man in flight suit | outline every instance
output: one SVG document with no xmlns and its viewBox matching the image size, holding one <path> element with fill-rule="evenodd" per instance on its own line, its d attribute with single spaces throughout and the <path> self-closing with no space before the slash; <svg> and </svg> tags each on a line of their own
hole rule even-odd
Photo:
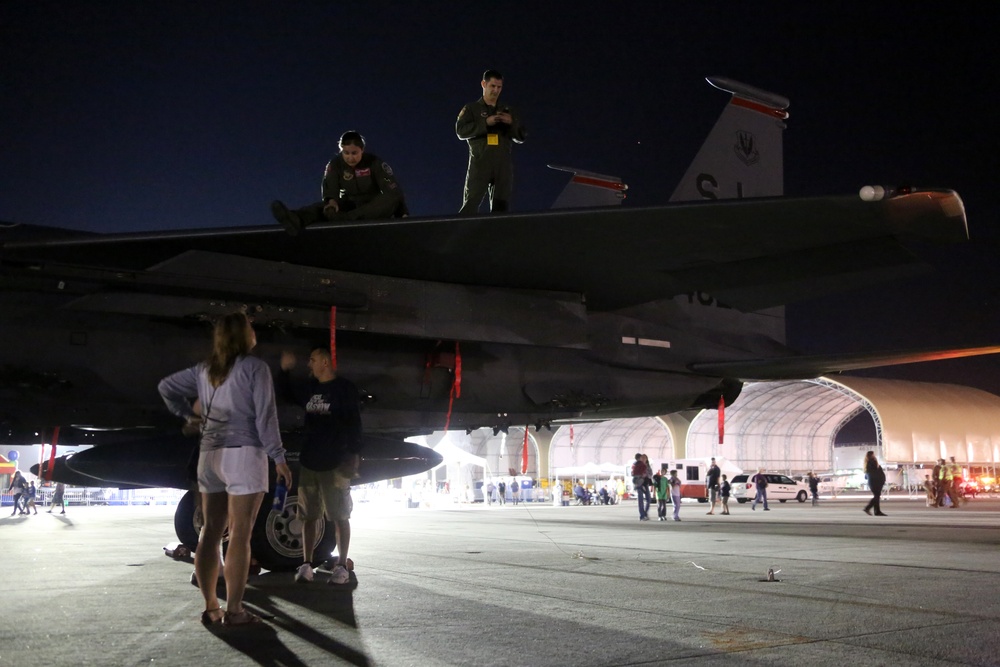
<svg viewBox="0 0 1000 667">
<path fill-rule="evenodd" d="M 364 137 L 359 132 L 349 131 L 343 134 L 339 143 L 341 152 L 327 164 L 322 184 L 323 201 L 295 210 L 290 210 L 280 201 L 273 202 L 271 206 L 272 214 L 285 228 L 293 236 L 310 224 L 322 221 L 346 221 L 366 219 L 381 219 L 407 216 L 408 212 L 402 190 L 396 180 L 390 166 L 375 155 L 364 151 L 365 145 Z"/>
<path fill-rule="evenodd" d="M 460 215 L 477 215 L 484 195 L 489 192 L 491 213 L 508 211 L 512 189 L 513 173 L 511 154 L 512 143 L 523 143 L 526 135 L 518 114 L 507 105 L 499 105 L 498 100 L 503 84 L 502 74 L 495 70 L 486 70 L 481 83 L 483 95 L 479 100 L 463 107 L 458 116 L 455 127 L 458 138 L 467 142 L 469 147 L 469 160 L 465 184 L 463 202 Z"/>
</svg>

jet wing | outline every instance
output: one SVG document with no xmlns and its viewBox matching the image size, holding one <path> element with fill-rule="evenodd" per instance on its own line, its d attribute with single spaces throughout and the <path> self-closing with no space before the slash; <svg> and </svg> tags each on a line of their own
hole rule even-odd
<svg viewBox="0 0 1000 667">
<path fill-rule="evenodd" d="M 693 292 L 705 292 L 731 307 L 751 311 L 911 272 L 920 263 L 911 246 L 920 242 L 952 243 L 968 239 L 963 202 L 953 191 L 924 191 L 877 201 L 864 201 L 858 196 L 753 199 L 676 204 L 651 208 L 560 211 L 462 218 L 457 217 L 319 224 L 292 238 L 279 225 L 64 238 L 11 239 L 4 233 L 3 262 L 45 270 L 54 264 L 100 266 L 122 273 L 126 281 L 130 271 L 147 271 L 191 249 L 373 275 L 454 284 L 581 294 L 590 310 L 609 310 Z"/>
<path fill-rule="evenodd" d="M 726 362 L 694 363 L 689 368 L 696 373 L 714 376 L 738 378 L 743 381 L 766 381 L 808 379 L 841 372 L 927 361 L 941 360 L 1000 353 L 1000 345 L 974 348 L 954 348 L 893 352 L 795 356 Z"/>
</svg>

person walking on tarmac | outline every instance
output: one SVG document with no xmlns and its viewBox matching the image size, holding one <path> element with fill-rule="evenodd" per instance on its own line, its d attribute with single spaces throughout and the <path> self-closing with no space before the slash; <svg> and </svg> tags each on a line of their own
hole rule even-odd
<svg viewBox="0 0 1000 667">
<path fill-rule="evenodd" d="M 512 192 L 513 170 L 511 155 L 512 143 L 524 143 L 526 133 L 518 115 L 510 106 L 498 104 L 503 85 L 503 77 L 500 72 L 491 69 L 484 72 L 481 84 L 483 94 L 480 99 L 463 107 L 456 120 L 455 129 L 458 139 L 468 142 L 469 156 L 461 215 L 477 215 L 484 196 L 489 192 L 490 212 L 496 213 L 508 211 Z"/>
<path fill-rule="evenodd" d="M 731 485 L 727 479 L 726 475 L 722 473 L 721 477 L 720 494 L 722 506 L 722 515 L 730 515 L 728 503 L 731 492 Z"/>
<path fill-rule="evenodd" d="M 763 511 L 769 511 L 767 496 L 767 487 L 768 483 L 764 468 L 759 468 L 758 473 L 754 475 L 751 479 L 756 489 L 755 499 L 751 505 L 751 510 L 755 510 L 757 503 L 762 501 L 763 505 Z"/>
<path fill-rule="evenodd" d="M 676 469 L 671 469 L 669 479 L 671 502 L 673 505 L 673 521 L 681 521 L 679 515 L 681 503 L 682 483 L 678 476 Z"/>
<path fill-rule="evenodd" d="M 945 474 L 947 493 L 949 497 L 952 508 L 958 508 L 960 504 L 962 496 L 962 468 L 956 462 L 954 456 L 950 456 L 948 462 L 945 466 Z"/>
<path fill-rule="evenodd" d="M 658 521 L 667 521 L 667 513 L 666 506 L 670 493 L 670 485 L 668 477 L 664 476 L 661 471 L 657 471 L 653 477 L 654 488 L 656 493 Z"/>
<path fill-rule="evenodd" d="M 25 492 L 23 500 L 25 514 L 30 514 L 30 510 L 34 510 L 34 514 L 37 515 L 36 497 L 37 491 L 33 480 L 29 485 L 29 487 Z"/>
<path fill-rule="evenodd" d="M 649 468 L 644 455 L 640 453 L 635 453 L 635 461 L 632 466 L 633 488 L 638 497 L 639 521 L 648 521 L 648 510 L 651 502 L 647 480 L 651 483 L 652 473 Z"/>
<path fill-rule="evenodd" d="M 879 464 L 872 450 L 868 451 L 865 456 L 864 467 L 869 487 L 873 495 L 873 497 L 862 511 L 870 515 L 873 508 L 875 516 L 887 516 L 881 511 L 880 504 L 880 499 L 881 493 L 886 481 L 886 477 L 883 469 Z"/>
<path fill-rule="evenodd" d="M 719 493 L 719 479 L 721 475 L 721 470 L 717 464 L 715 458 L 711 457 L 711 466 L 708 469 L 706 477 L 706 496 L 711 505 L 708 515 L 714 515 Z"/>
<path fill-rule="evenodd" d="M 51 500 L 50 508 L 47 513 L 52 513 L 54 508 L 59 507 L 61 511 L 60 514 L 65 514 L 64 498 L 65 486 L 63 482 L 57 482 L 55 486 L 55 490 Z"/>
<path fill-rule="evenodd" d="M 14 507 L 11 516 L 18 514 L 27 514 L 25 503 L 22 504 L 22 499 L 26 492 L 27 486 L 25 479 L 20 471 L 16 470 L 11 479 L 7 492 L 12 495 Z"/>
<path fill-rule="evenodd" d="M 945 491 L 944 486 L 944 472 L 945 460 L 941 457 L 933 468 L 932 473 L 932 480 L 934 487 L 935 507 L 943 507 Z"/>
<path fill-rule="evenodd" d="M 818 506 L 819 490 L 819 479 L 811 470 L 808 474 L 807 479 L 812 498 L 812 506 Z"/>
<path fill-rule="evenodd" d="M 341 137 L 339 143 L 340 153 L 327 164 L 322 183 L 322 201 L 291 211 L 280 200 L 271 203 L 272 216 L 293 236 L 309 225 L 323 221 L 345 221 L 379 219 L 409 216 L 403 193 L 389 164 L 372 153 L 365 153 L 365 138 L 357 131 L 347 131 Z"/>
</svg>

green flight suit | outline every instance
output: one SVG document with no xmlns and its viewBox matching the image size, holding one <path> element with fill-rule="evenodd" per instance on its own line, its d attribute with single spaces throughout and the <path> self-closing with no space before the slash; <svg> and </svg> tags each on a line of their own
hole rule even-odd
<svg viewBox="0 0 1000 667">
<path fill-rule="evenodd" d="M 390 166 L 373 153 L 364 153 L 356 167 L 349 167 L 340 154 L 327 163 L 322 184 L 323 201 L 307 206 L 296 211 L 304 226 L 329 219 L 334 220 L 384 219 L 409 215 L 402 190 L 395 178 Z M 330 219 L 324 216 L 324 207 L 331 200 L 336 200 L 340 211 Z"/>
<path fill-rule="evenodd" d="M 469 160 L 464 190 L 463 204 L 459 214 L 468 215 L 477 215 L 483 198 L 488 192 L 491 212 L 503 212 L 508 210 L 512 191 L 513 175 L 511 148 L 513 143 L 523 143 L 526 134 L 518 113 L 505 104 L 489 105 L 482 98 L 463 107 L 458 116 L 455 127 L 458 138 L 467 142 L 469 147 Z M 498 123 L 492 126 L 487 125 L 487 117 L 494 115 L 499 111 L 504 111 L 510 114 L 513 120 L 511 124 Z"/>
</svg>

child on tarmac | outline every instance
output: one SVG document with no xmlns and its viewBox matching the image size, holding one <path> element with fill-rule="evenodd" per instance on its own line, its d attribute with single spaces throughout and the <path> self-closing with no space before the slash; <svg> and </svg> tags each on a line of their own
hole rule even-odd
<svg viewBox="0 0 1000 667">
<path fill-rule="evenodd" d="M 722 510 L 721 514 L 726 515 L 730 514 L 728 506 L 729 498 L 730 498 L 731 486 L 727 479 L 727 475 L 723 474 L 721 478 L 720 493 L 722 504 Z"/>
</svg>

